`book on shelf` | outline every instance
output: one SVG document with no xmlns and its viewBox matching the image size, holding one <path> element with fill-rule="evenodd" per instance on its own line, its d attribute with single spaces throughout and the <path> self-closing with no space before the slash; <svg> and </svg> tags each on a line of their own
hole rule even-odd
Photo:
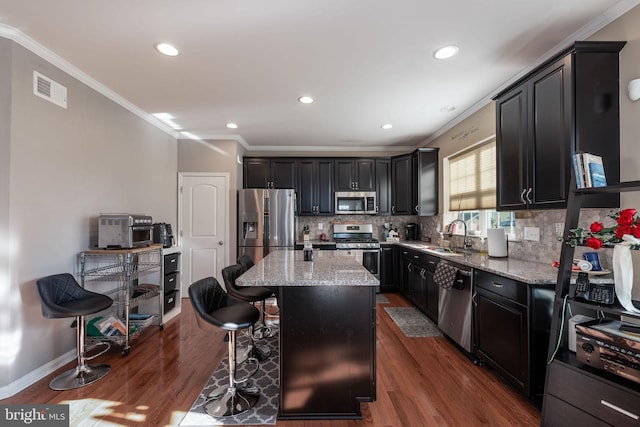
<svg viewBox="0 0 640 427">
<path fill-rule="evenodd" d="M 573 167 L 575 175 L 576 188 L 583 188 L 586 186 L 584 174 L 583 159 L 582 153 L 577 153 L 573 155 Z"/>
<path fill-rule="evenodd" d="M 606 178 L 603 163 L 602 157 L 588 153 L 583 153 L 583 157 L 584 171 L 585 177 L 588 177 L 589 187 L 603 187 L 607 186 Z"/>
<path fill-rule="evenodd" d="M 573 162 L 576 179 L 576 188 L 595 187 L 603 187 L 607 186 L 606 178 L 602 158 L 603 157 L 589 153 L 576 153 L 573 157 Z"/>
</svg>

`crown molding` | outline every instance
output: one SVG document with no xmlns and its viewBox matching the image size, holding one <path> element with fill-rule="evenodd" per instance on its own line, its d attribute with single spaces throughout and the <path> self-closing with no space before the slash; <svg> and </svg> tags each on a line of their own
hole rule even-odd
<svg viewBox="0 0 640 427">
<path fill-rule="evenodd" d="M 25 48 L 41 58 L 54 65 L 74 78 L 90 87 L 109 99 L 176 139 L 178 138 L 178 133 L 161 121 L 138 107 L 73 65 L 49 49 L 40 44 L 15 28 L 0 23 L 0 36 L 9 39 Z"/>
<path fill-rule="evenodd" d="M 552 48 L 547 51 L 534 62 L 490 93 L 465 110 L 425 140 L 425 144 L 429 144 L 461 122 L 491 102 L 493 97 L 508 87 L 563 50 L 575 42 L 584 40 L 615 20 L 627 12 L 634 7 L 640 4 L 640 0 L 622 0 L 558 43 Z"/>
</svg>

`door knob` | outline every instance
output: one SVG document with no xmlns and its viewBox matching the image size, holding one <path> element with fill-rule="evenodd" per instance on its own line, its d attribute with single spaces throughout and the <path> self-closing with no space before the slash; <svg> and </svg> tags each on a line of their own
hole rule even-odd
<svg viewBox="0 0 640 427">
<path fill-rule="evenodd" d="M 219 241 L 218 245 L 219 244 L 220 245 L 224 245 L 224 241 Z"/>
</svg>

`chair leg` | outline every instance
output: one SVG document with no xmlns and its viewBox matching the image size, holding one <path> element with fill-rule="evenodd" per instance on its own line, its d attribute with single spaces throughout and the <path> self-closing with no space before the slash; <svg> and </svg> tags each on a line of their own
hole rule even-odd
<svg viewBox="0 0 640 427">
<path fill-rule="evenodd" d="M 85 343 L 86 329 L 84 316 L 77 316 L 76 321 L 76 338 L 77 366 L 73 369 L 62 374 L 53 379 L 49 385 L 51 389 L 59 391 L 65 390 L 69 390 L 86 386 L 104 377 L 110 370 L 110 366 L 106 364 L 90 365 L 86 364 L 86 348 Z"/>
<path fill-rule="evenodd" d="M 205 412 L 214 417 L 223 417 L 236 415 L 245 412 L 256 404 L 259 398 L 259 394 L 246 390 L 237 388 L 235 379 L 236 367 L 236 331 L 229 331 L 228 356 L 229 368 L 229 384 L 226 393 L 218 397 L 213 398 L 204 403 L 204 408 Z"/>
</svg>

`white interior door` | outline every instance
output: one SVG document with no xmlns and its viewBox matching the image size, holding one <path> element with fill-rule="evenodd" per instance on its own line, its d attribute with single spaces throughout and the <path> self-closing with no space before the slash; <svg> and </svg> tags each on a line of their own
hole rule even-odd
<svg viewBox="0 0 640 427">
<path fill-rule="evenodd" d="M 228 263 L 229 255 L 229 211 L 228 207 L 229 193 L 229 173 L 179 173 L 179 210 L 178 214 L 179 234 L 179 243 L 182 252 L 181 281 L 181 297 L 187 298 L 189 285 L 202 278 L 212 276 L 216 278 L 224 288 L 221 271 Z"/>
</svg>

